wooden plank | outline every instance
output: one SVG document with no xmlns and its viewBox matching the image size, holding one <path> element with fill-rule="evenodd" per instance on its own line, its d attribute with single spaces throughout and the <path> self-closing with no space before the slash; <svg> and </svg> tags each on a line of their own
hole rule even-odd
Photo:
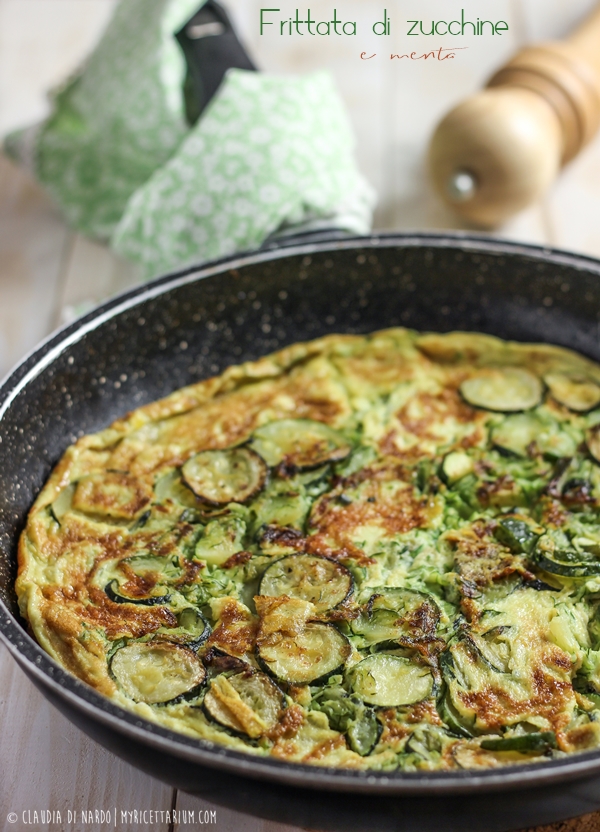
<svg viewBox="0 0 600 832">
<path fill-rule="evenodd" d="M 0 677 L 4 681 L 0 693 L 0 758 L 3 762 L 3 775 L 0 779 L 0 810 L 17 814 L 21 820 L 23 811 L 46 810 L 59 811 L 65 819 L 69 810 L 78 812 L 81 820 L 81 810 L 117 808 L 119 817 L 118 828 L 124 832 L 138 830 L 141 825 L 121 820 L 120 812 L 149 809 L 168 811 L 172 805 L 172 794 L 169 788 L 121 761 L 88 738 L 51 707 L 20 670 L 4 647 L 0 644 Z M 177 809 L 195 813 L 188 823 L 174 824 L 176 832 L 192 832 L 197 829 L 200 811 L 207 824 L 220 832 L 300 832 L 299 828 L 258 819 L 221 807 L 179 791 L 175 805 Z M 600 828 L 600 812 L 572 821 L 531 829 L 525 832 L 597 832 Z M 82 827 L 88 832 L 101 832 L 101 825 L 63 822 L 60 828 L 65 832 L 78 832 Z M 159 832 L 170 832 L 168 824 L 151 826 Z M 57 826 L 40 824 L 35 828 L 48 832 Z"/>
<path fill-rule="evenodd" d="M 0 298 L 0 376 L 4 375 L 16 361 L 50 331 L 55 322 L 57 293 L 68 247 L 69 234 L 58 211 L 48 197 L 29 177 L 0 154 Z"/>
<path fill-rule="evenodd" d="M 213 829 L 217 832 L 304 832 L 300 828 L 259 819 L 246 814 L 240 813 L 232 809 L 222 807 L 183 792 L 178 792 L 176 808 L 189 814 L 186 820 L 175 825 L 174 832 L 195 832 L 199 827 L 199 823 L 203 823 L 202 828 Z M 235 796 L 232 794 L 232 805 L 235 801 Z"/>
<path fill-rule="evenodd" d="M 350 112 L 359 141 L 358 156 L 361 167 L 380 191 L 381 205 L 376 216 L 379 227 L 459 227 L 460 223 L 441 207 L 426 185 L 423 148 L 434 123 L 447 107 L 480 85 L 486 75 L 522 40 L 523 20 L 533 34 L 560 34 L 593 0 L 512 0 L 511 4 L 496 0 L 485 8 L 489 16 L 513 15 L 515 38 L 498 49 L 478 48 L 447 75 L 411 71 L 398 73 L 394 64 L 384 67 L 359 63 L 357 40 L 295 40 L 291 49 L 284 39 L 268 42 L 257 35 L 258 0 L 228 0 L 242 32 L 262 67 L 276 71 L 308 71 L 325 66 L 334 73 Z M 133 270 L 119 262 L 104 248 L 77 236 L 70 239 L 58 215 L 45 196 L 28 181 L 6 187 L 7 162 L 0 162 L 0 286 L 3 302 L 0 311 L 0 332 L 6 333 L 15 355 L 28 348 L 14 338 L 29 323 L 29 345 L 52 325 L 58 305 L 66 307 L 66 318 L 99 299 L 127 287 L 137 278 Z M 125 808 L 157 808 L 153 790 L 161 789 L 161 808 L 170 808 L 170 791 L 105 752 L 52 710 L 0 648 L 0 672 L 5 682 L 0 698 L 0 713 L 9 729 L 0 734 L 0 748 L 11 745 L 9 754 L 0 758 L 15 761 L 9 777 L 0 781 L 0 807 L 19 794 L 18 771 L 28 767 L 28 795 L 39 794 L 42 808 L 52 808 L 67 795 L 91 805 L 91 798 L 115 789 Z M 0 131 L 44 115 L 43 89 L 71 71 L 97 36 L 115 0 L 4 0 L 0 2 Z M 564 213 L 553 208 L 549 219 L 538 206 L 511 221 L 499 234 L 528 240 L 549 241 L 554 232 L 564 245 L 592 246 L 597 205 L 591 187 L 586 210 Z M 293 828 L 258 820 L 180 793 L 176 807 L 217 812 L 219 830 L 253 832 L 290 832 Z M 571 190 L 563 191 L 559 201 L 567 208 L 579 201 L 588 181 L 598 181 L 598 170 L 589 150 L 579 174 L 572 168 L 564 177 Z M 535 832 L 590 832 L 600 828 L 599 816 L 593 815 L 571 823 L 540 829 Z M 372 15 L 366 4 L 351 0 L 344 7 L 344 19 L 356 19 L 364 30 Z M 399 0 L 389 0 L 388 10 L 402 22 L 407 14 Z M 448 8 L 442 0 L 431 1 L 427 14 Z M 331 8 L 325 0 L 310 4 L 314 14 Z M 370 36 L 359 48 L 380 44 Z M 24 760 L 21 748 L 38 749 Z M 31 737 L 35 730 L 44 738 L 40 754 L 38 736 Z M 61 267 L 66 278 L 59 293 Z"/>
<path fill-rule="evenodd" d="M 82 61 L 97 41 L 112 12 L 117 0 L 0 0 L 0 136 L 11 130 L 39 121 L 48 113 L 47 91 L 63 83 Z"/>
<path fill-rule="evenodd" d="M 0 290 L 3 302 L 0 308 L 0 375 L 58 324 L 67 322 L 105 298 L 127 288 L 138 280 L 137 269 L 114 256 L 107 249 L 67 230 L 57 209 L 48 197 L 25 173 L 1 157 L 0 162 Z M 116 0 L 6 0 L 0 1 L 0 133 L 43 118 L 48 110 L 46 95 L 48 88 L 58 85 L 80 64 L 99 37 L 113 10 Z"/>
<path fill-rule="evenodd" d="M 81 829 L 81 824 L 65 822 L 69 810 L 78 814 L 84 809 L 170 809 L 174 791 L 144 775 L 95 744 L 50 707 L 14 663 L 5 648 L 0 645 L 0 676 L 3 682 L 0 692 L 0 757 L 3 761 L 3 775 L 0 779 L 0 808 L 18 813 L 18 828 L 22 828 L 24 810 L 62 811 L 64 830 Z M 94 282 L 94 271 L 101 279 L 95 283 L 99 294 L 112 294 L 128 281 L 127 272 L 115 258 L 107 268 L 105 254 L 72 237 L 48 196 L 24 173 L 0 155 L 0 376 L 57 324 L 59 309 L 65 302 L 78 302 L 77 291 L 82 289 L 81 274 L 91 268 L 90 282 Z M 45 115 L 44 91 L 48 83 L 56 83 L 78 63 L 97 36 L 114 3 L 110 0 L 82 3 L 78 0 L 55 3 L 0 0 L 0 133 Z M 62 292 L 61 279 L 64 270 L 68 279 Z M 125 821 L 118 828 L 140 828 Z M 154 827 L 168 832 L 168 823 Z M 47 822 L 36 828 L 49 829 Z M 85 828 L 100 829 L 96 823 Z"/>
<path fill-rule="evenodd" d="M 200 816 L 205 820 L 206 825 L 220 832 L 265 832 L 309 832 L 300 828 L 263 820 L 239 813 L 232 809 L 227 809 L 183 792 L 178 792 L 176 806 L 178 810 L 194 813 L 188 819 L 175 827 L 175 832 L 192 832 L 197 828 L 198 820 Z M 600 812 L 567 821 L 535 828 L 529 828 L 520 832 L 600 832 Z M 232 795 L 232 806 L 236 796 Z"/>
<path fill-rule="evenodd" d="M 2 683 L 0 690 L 0 759 L 2 763 L 2 775 L 0 779 L 0 828 L 24 829 L 23 812 L 44 810 L 61 813 L 62 823 L 39 823 L 33 827 L 44 832 L 60 829 L 64 832 L 103 832 L 106 828 L 137 832 L 145 826 L 136 822 L 134 817 L 122 819 L 121 811 L 150 810 L 166 811 L 172 808 L 173 790 L 122 761 L 87 737 L 49 704 L 22 672 L 4 646 L 0 643 L 0 676 Z M 82 823 L 81 811 L 97 810 L 117 812 L 117 824 Z M 158 822 L 149 827 L 156 832 L 170 832 L 168 822 Z M 11 827 L 4 824 L 7 812 L 17 813 L 18 821 Z M 68 811 L 77 812 L 77 821 L 68 821 Z"/>
<path fill-rule="evenodd" d="M 521 830 L 521 832 L 598 832 L 600 829 L 600 813 L 594 813 L 583 816 L 579 818 L 566 821 L 556 824 L 540 827 L 533 829 Z"/>
<path fill-rule="evenodd" d="M 73 239 L 60 296 L 60 324 L 68 323 L 79 315 L 83 314 L 106 298 L 126 290 L 139 282 L 141 275 L 138 266 L 119 258 L 106 246 L 84 237 L 77 233 Z"/>
</svg>

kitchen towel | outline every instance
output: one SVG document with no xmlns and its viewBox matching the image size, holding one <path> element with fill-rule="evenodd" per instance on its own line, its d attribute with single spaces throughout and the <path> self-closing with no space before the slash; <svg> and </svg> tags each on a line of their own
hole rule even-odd
<svg viewBox="0 0 600 832">
<path fill-rule="evenodd" d="M 86 235 L 109 242 L 117 252 L 142 264 L 147 277 L 178 267 L 258 247 L 268 236 L 325 227 L 366 234 L 370 228 L 374 193 L 355 166 L 353 133 L 330 75 L 321 71 L 304 77 L 281 77 L 240 69 L 229 69 L 217 91 L 193 126 L 187 122 L 184 94 L 187 61 L 175 37 L 203 5 L 199 0 L 121 0 L 101 41 L 82 70 L 54 96 L 52 114 L 43 124 L 11 134 L 4 144 L 9 155 L 29 166 L 61 207 L 69 224 Z"/>
</svg>

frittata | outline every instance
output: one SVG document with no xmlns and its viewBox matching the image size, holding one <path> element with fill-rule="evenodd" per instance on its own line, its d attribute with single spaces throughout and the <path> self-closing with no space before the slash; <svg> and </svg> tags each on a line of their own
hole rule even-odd
<svg viewBox="0 0 600 832">
<path fill-rule="evenodd" d="M 366 336 L 332 335 L 238 366 L 141 408 L 69 447 L 35 502 L 20 542 L 17 590 L 21 612 L 38 641 L 59 664 L 120 705 L 164 727 L 255 755 L 323 766 L 404 771 L 485 768 L 543 760 L 600 746 L 600 366 L 572 352 L 555 346 L 511 343 L 474 333 L 424 334 L 393 328 Z"/>
</svg>

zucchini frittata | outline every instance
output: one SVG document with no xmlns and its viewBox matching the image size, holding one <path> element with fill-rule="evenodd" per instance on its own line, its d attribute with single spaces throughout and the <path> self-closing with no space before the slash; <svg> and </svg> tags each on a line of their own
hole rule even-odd
<svg viewBox="0 0 600 832">
<path fill-rule="evenodd" d="M 330 336 L 239 366 L 142 408 L 69 448 L 34 504 L 20 542 L 17 588 L 21 611 L 39 642 L 59 663 L 117 703 L 165 727 L 252 754 L 324 766 L 394 770 L 486 768 L 553 758 L 600 746 L 600 367 L 560 347 L 509 343 L 476 333 L 424 334 L 394 328 L 367 336 Z"/>
</svg>

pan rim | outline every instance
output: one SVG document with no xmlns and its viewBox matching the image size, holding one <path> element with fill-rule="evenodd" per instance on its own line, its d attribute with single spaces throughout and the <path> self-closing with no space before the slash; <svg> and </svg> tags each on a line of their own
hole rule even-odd
<svg viewBox="0 0 600 832">
<path fill-rule="evenodd" d="M 557 760 L 475 772 L 381 772 L 323 768 L 250 755 L 170 731 L 125 710 L 64 670 L 23 630 L 21 623 L 0 600 L 0 638 L 19 665 L 45 687 L 76 709 L 120 734 L 184 760 L 250 778 L 286 785 L 335 792 L 351 791 L 373 795 L 433 796 L 522 789 L 591 776 L 600 772 L 600 751 L 587 752 Z M 600 260 L 551 247 L 518 243 L 466 232 L 392 232 L 365 236 L 299 242 L 295 240 L 267 247 L 259 251 L 237 254 L 198 266 L 194 265 L 133 288 L 110 299 L 79 319 L 54 332 L 27 355 L 0 383 L 0 427 L 4 415 L 23 389 L 67 349 L 103 323 L 138 304 L 180 287 L 236 268 L 304 255 L 354 249 L 417 248 L 449 248 L 470 253 L 517 255 L 600 274 Z"/>
<path fill-rule="evenodd" d="M 205 279 L 222 272 L 260 263 L 314 253 L 364 248 L 381 249 L 402 246 L 407 248 L 430 247 L 438 249 L 446 247 L 462 251 L 478 251 L 482 253 L 524 255 L 538 260 L 595 272 L 600 276 L 600 259 L 585 255 L 576 254 L 560 248 L 503 240 L 474 232 L 386 232 L 332 239 L 326 234 L 314 242 L 299 242 L 295 239 L 279 244 L 272 244 L 256 251 L 242 252 L 201 264 L 191 265 L 116 294 L 74 321 L 56 329 L 29 351 L 0 381 L 0 421 L 14 397 L 24 385 L 35 377 L 31 370 L 42 371 L 61 351 L 57 347 L 67 348 L 105 321 L 143 301 L 148 300 L 189 283 Z"/>
</svg>

